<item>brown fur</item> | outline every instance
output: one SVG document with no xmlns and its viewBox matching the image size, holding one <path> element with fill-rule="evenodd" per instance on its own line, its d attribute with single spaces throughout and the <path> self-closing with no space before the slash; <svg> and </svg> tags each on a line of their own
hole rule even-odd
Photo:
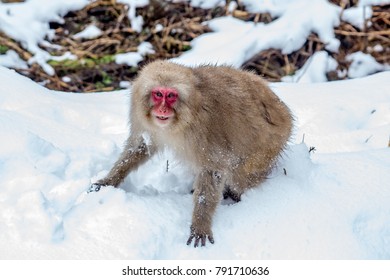
<svg viewBox="0 0 390 280">
<path fill-rule="evenodd" d="M 194 184 L 194 208 L 189 245 L 194 238 L 194 246 L 205 245 L 207 237 L 210 242 L 214 242 L 211 227 L 213 215 L 223 193 L 238 201 L 245 190 L 259 185 L 265 178 L 286 144 L 292 129 L 292 117 L 289 110 L 270 89 L 262 79 L 254 74 L 227 67 L 204 66 L 191 68 L 164 61 L 157 61 L 148 65 L 143 69 L 133 85 L 130 120 L 131 132 L 124 151 L 106 178 L 100 180 L 95 184 L 100 186 L 109 185 L 118 186 L 131 170 L 136 168 L 156 151 L 166 146 L 172 149 L 181 160 L 190 163 L 197 175 Z M 158 127 L 152 122 L 150 98 L 151 89 L 157 86 L 175 88 L 179 93 L 179 100 L 175 106 L 175 119 L 169 127 L 163 128 Z"/>
</svg>

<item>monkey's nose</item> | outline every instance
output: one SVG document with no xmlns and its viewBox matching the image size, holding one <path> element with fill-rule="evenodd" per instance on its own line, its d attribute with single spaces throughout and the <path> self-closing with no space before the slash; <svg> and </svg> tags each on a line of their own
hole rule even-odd
<svg viewBox="0 0 390 280">
<path fill-rule="evenodd" d="M 166 113 L 167 112 L 167 108 L 163 103 L 158 109 L 158 111 L 162 113 Z"/>
</svg>

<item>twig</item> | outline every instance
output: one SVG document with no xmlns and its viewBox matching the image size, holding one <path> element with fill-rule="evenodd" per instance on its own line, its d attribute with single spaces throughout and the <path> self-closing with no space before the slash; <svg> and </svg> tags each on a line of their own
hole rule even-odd
<svg viewBox="0 0 390 280">
<path fill-rule="evenodd" d="M 0 45 L 3 45 L 13 50 L 18 53 L 21 58 L 26 61 L 28 61 L 32 56 L 30 53 L 24 50 L 16 43 L 12 41 L 12 40 L 5 37 L 0 36 Z"/>
<path fill-rule="evenodd" d="M 387 36 L 385 35 L 390 36 L 390 30 L 384 30 L 376 31 L 364 32 L 354 31 L 354 32 L 342 30 L 336 29 L 335 32 L 337 34 L 348 36 L 356 36 L 360 37 L 369 36 L 380 36 L 382 35 Z"/>
</svg>

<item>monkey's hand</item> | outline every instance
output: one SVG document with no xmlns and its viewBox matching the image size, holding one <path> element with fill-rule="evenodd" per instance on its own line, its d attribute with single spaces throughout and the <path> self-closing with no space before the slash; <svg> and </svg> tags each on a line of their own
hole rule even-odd
<svg viewBox="0 0 390 280">
<path fill-rule="evenodd" d="M 87 193 L 96 192 L 101 191 L 99 190 L 103 187 L 107 187 L 109 186 L 116 187 L 117 185 L 113 180 L 113 178 L 111 177 L 108 177 L 101 179 L 91 185 L 87 191 Z"/>
<path fill-rule="evenodd" d="M 88 188 L 87 193 L 96 192 L 98 192 L 101 188 L 102 187 L 106 186 L 105 185 L 97 184 L 99 183 L 95 183 L 93 184 Z"/>
<path fill-rule="evenodd" d="M 209 230 L 200 230 L 196 228 L 192 225 L 190 229 L 191 229 L 191 232 L 188 240 L 187 241 L 187 245 L 189 245 L 191 244 L 193 239 L 194 239 L 194 247 L 198 247 L 200 241 L 200 244 L 202 247 L 206 245 L 206 239 L 208 239 L 211 244 L 215 244 L 214 243 L 213 235 L 211 229 Z"/>
</svg>

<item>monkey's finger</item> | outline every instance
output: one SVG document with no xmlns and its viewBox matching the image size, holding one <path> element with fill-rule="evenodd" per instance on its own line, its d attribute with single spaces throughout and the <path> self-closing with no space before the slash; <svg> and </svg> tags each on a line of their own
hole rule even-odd
<svg viewBox="0 0 390 280">
<path fill-rule="evenodd" d="M 191 234 L 189 238 L 188 239 L 186 244 L 189 245 L 191 244 L 193 239 L 195 236 L 195 234 Z"/>
<path fill-rule="evenodd" d="M 206 235 L 202 235 L 201 240 L 201 245 L 202 247 L 206 246 Z"/>
<path fill-rule="evenodd" d="M 96 192 L 97 192 L 101 189 L 101 185 L 95 184 L 93 184 L 88 188 L 87 193 Z"/>
<path fill-rule="evenodd" d="M 200 239 L 201 241 L 201 236 L 199 235 L 197 235 L 195 240 L 194 245 L 195 248 L 198 247 L 199 243 Z"/>
<path fill-rule="evenodd" d="M 209 235 L 208 238 L 210 243 L 213 244 L 214 244 L 214 240 L 212 235 Z"/>
</svg>

